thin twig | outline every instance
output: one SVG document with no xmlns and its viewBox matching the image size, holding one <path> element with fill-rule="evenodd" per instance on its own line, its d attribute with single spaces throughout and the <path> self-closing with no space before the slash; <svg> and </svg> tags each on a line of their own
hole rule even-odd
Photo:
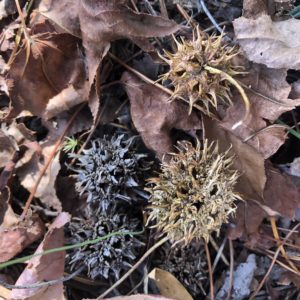
<svg viewBox="0 0 300 300">
<path fill-rule="evenodd" d="M 162 16 L 168 19 L 168 12 L 166 7 L 165 0 L 159 0 L 160 8 L 160 9 Z"/>
<path fill-rule="evenodd" d="M 270 221 L 273 234 L 275 239 L 276 239 L 277 243 L 278 246 L 279 244 L 280 249 L 280 253 L 281 251 L 282 255 L 286 260 L 292 269 L 294 269 L 299 275 L 299 271 L 292 261 L 289 258 L 285 250 L 283 245 L 280 245 L 280 239 L 276 224 L 276 220 L 275 217 L 270 217 Z"/>
<path fill-rule="evenodd" d="M 26 216 L 31 203 L 37 191 L 39 185 L 42 179 L 50 165 L 56 154 L 66 134 L 72 125 L 76 118 L 79 113 L 86 104 L 87 103 L 82 103 L 75 112 L 71 118 L 68 122 L 65 128 L 60 136 L 56 142 L 53 149 L 50 154 L 43 168 L 40 173 L 38 178 L 27 200 L 21 216 L 20 219 L 23 220 Z"/>
<path fill-rule="evenodd" d="M 229 243 L 230 259 L 230 268 L 229 285 L 228 293 L 226 299 L 226 300 L 230 300 L 231 298 L 231 293 L 233 285 L 234 275 L 234 251 L 233 244 L 231 239 L 229 239 Z"/>
<path fill-rule="evenodd" d="M 207 259 L 208 269 L 209 273 L 210 287 L 210 299 L 213 300 L 215 299 L 214 294 L 214 289 L 213 276 L 211 260 L 208 245 L 206 242 L 204 242 L 206 255 Z"/>
<path fill-rule="evenodd" d="M 241 85 L 231 76 L 225 72 L 216 68 L 206 65 L 204 68 L 209 72 L 213 74 L 218 74 L 222 76 L 232 84 L 239 92 L 241 96 L 244 103 L 245 109 L 245 113 L 242 119 L 234 124 L 232 127 L 232 129 L 236 129 L 238 127 L 249 117 L 250 111 L 250 102 L 248 97 Z"/>
<path fill-rule="evenodd" d="M 111 287 L 98 297 L 95 299 L 98 300 L 102 299 L 117 287 L 127 278 L 140 266 L 145 259 L 159 247 L 169 240 L 169 239 L 170 238 L 166 237 L 164 238 L 163 238 L 146 251 L 144 255 L 140 258 L 138 262 L 134 264 L 132 268 L 125 274 L 114 284 Z"/>
<path fill-rule="evenodd" d="M 249 300 L 253 300 L 261 289 L 265 283 L 266 280 L 270 274 L 278 256 L 280 252 L 280 245 L 282 245 L 286 244 L 285 243 L 293 233 L 297 230 L 300 225 L 300 223 L 299 222 L 296 226 L 295 225 L 291 231 L 290 231 L 282 242 L 277 248 L 277 249 L 274 255 L 271 263 L 269 268 L 264 277 L 257 288 L 252 294 L 249 299 Z"/>
<path fill-rule="evenodd" d="M 247 142 L 261 133 L 263 133 L 263 132 L 273 128 L 280 128 L 287 129 L 290 127 L 288 126 L 276 124 L 272 124 L 274 125 L 267 126 L 255 132 L 247 137 L 243 140 L 244 143 Z"/>
<path fill-rule="evenodd" d="M 32 284 L 24 285 L 14 285 L 8 284 L 5 282 L 1 280 L 0 281 L 0 285 L 1 285 L 8 289 L 33 289 L 38 288 L 55 285 L 61 283 L 68 281 L 76 276 L 81 273 L 81 271 L 87 266 L 83 265 L 71 274 L 67 276 L 62 277 L 54 280 L 45 281 Z"/>
<path fill-rule="evenodd" d="M 215 250 L 217 251 L 217 254 L 214 261 L 214 262 L 212 267 L 213 273 L 215 269 L 220 258 L 221 257 L 225 265 L 229 266 L 229 263 L 227 259 L 223 253 L 224 247 L 226 243 L 226 237 L 223 241 L 220 247 L 219 247 L 211 235 L 209 238 L 210 242 Z"/>
<path fill-rule="evenodd" d="M 199 3 L 202 8 L 204 12 L 207 16 L 216 29 L 220 32 L 218 33 L 222 33 L 223 31 L 214 18 L 211 14 L 206 5 L 204 1 L 205 0 L 199 0 Z"/>
</svg>

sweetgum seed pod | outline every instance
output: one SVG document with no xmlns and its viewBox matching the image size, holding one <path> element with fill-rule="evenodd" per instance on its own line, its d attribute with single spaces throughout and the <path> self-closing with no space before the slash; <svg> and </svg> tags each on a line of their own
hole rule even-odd
<svg viewBox="0 0 300 300">
<path fill-rule="evenodd" d="M 148 222 L 154 221 L 155 225 L 162 234 L 166 234 L 172 242 L 183 242 L 186 244 L 192 241 L 193 239 L 198 240 L 203 239 L 208 242 L 210 234 L 214 232 L 219 233 L 222 224 L 227 222 L 230 215 L 234 213 L 236 209 L 235 200 L 240 199 L 239 195 L 235 192 L 234 187 L 238 177 L 237 172 L 232 169 L 233 157 L 229 156 L 228 152 L 218 154 L 218 146 L 214 144 L 209 145 L 206 140 L 201 151 L 199 142 L 195 148 L 189 143 L 185 142 L 178 145 L 178 154 L 172 154 L 170 160 L 162 163 L 160 177 L 149 179 L 153 186 L 150 190 L 151 194 L 149 207 L 150 211 Z"/>
</svg>

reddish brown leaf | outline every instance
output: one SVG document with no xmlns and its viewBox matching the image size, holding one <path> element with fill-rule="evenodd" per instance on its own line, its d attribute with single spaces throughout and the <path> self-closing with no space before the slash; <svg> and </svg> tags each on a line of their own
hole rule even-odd
<svg viewBox="0 0 300 300">
<path fill-rule="evenodd" d="M 188 113 L 188 106 L 179 101 L 170 102 L 169 99 L 171 97 L 153 85 L 145 83 L 132 74 L 125 72 L 122 77 L 122 82 L 124 83 L 126 91 L 130 100 L 131 108 L 131 115 L 134 125 L 141 135 L 147 147 L 155 151 L 160 158 L 165 154 L 173 150 L 173 142 L 170 134 L 172 129 L 176 128 L 186 131 L 200 129 L 201 127 L 201 122 L 197 114 L 194 111 L 190 116 Z"/>
<path fill-rule="evenodd" d="M 81 102 L 88 100 L 88 85 L 86 85 L 85 66 L 84 61 L 77 47 L 77 39 L 68 34 L 60 34 L 48 32 L 46 33 L 37 33 L 31 37 L 33 41 L 28 62 L 26 64 L 26 48 L 20 50 L 12 64 L 7 77 L 7 82 L 12 103 L 13 110 L 10 116 L 15 116 L 24 110 L 29 111 L 34 115 L 46 118 L 50 118 L 65 110 L 76 105 Z M 38 30 L 44 30 L 43 26 L 39 25 Z"/>
<path fill-rule="evenodd" d="M 19 253 L 24 249 L 35 241 L 39 239 L 44 233 L 44 226 L 40 218 L 36 215 L 28 215 L 24 221 L 20 221 L 19 217 L 13 211 L 9 204 L 10 193 L 8 189 L 4 189 L 0 194 L 0 214 L 1 218 L 0 220 L 1 224 L 0 229 L 0 262 L 4 262 L 12 258 Z"/>
<path fill-rule="evenodd" d="M 32 284 L 44 281 L 54 280 L 63 276 L 65 260 L 65 251 L 61 251 L 43 256 L 38 256 L 34 257 L 29 261 L 27 266 L 17 281 L 15 285 L 25 285 Z M 51 225 L 41 244 L 40 244 L 35 253 L 38 253 L 50 249 L 64 246 L 64 225 L 70 221 L 70 215 L 66 213 L 61 213 L 54 221 Z M 11 295 L 11 299 L 28 299 L 28 297 L 36 297 L 30 299 L 42 299 L 46 300 L 55 299 L 64 299 L 63 292 L 63 284 L 59 282 L 59 284 L 45 288 L 25 289 L 13 289 Z"/>
<path fill-rule="evenodd" d="M 280 69 L 270 69 L 262 65 L 252 64 L 248 71 L 247 75 L 240 79 L 244 84 L 251 87 L 251 90 L 245 90 L 250 100 L 251 106 L 251 111 L 248 119 L 244 121 L 242 125 L 232 130 L 233 123 L 234 124 L 243 118 L 245 111 L 243 103 L 239 94 L 235 92 L 232 98 L 234 99 L 234 105 L 229 107 L 223 120 L 222 124 L 226 129 L 231 130 L 237 136 L 243 140 L 246 139 L 248 144 L 256 148 L 266 159 L 277 151 L 280 146 L 284 143 L 286 135 L 284 127 L 277 125 L 267 128 L 267 122 L 272 123 L 283 113 L 292 110 L 295 106 L 300 105 L 300 100 L 293 100 L 288 98 L 291 91 L 291 87 L 286 81 L 286 70 Z"/>
<path fill-rule="evenodd" d="M 284 216 L 294 220 L 296 209 L 300 207 L 300 192 L 299 190 L 289 176 L 285 174 L 281 174 L 280 171 L 272 167 L 269 163 L 267 169 L 267 180 L 266 187 L 264 193 L 264 203 L 262 204 L 269 206 L 273 210 L 279 212 L 283 216 Z"/>
</svg>

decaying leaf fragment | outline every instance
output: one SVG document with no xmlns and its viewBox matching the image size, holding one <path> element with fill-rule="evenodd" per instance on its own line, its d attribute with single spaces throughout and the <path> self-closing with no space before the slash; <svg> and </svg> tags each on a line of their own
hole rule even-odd
<svg viewBox="0 0 300 300">
<path fill-rule="evenodd" d="M 271 68 L 300 69 L 300 25 L 298 20 L 292 18 L 284 21 L 274 22 L 272 21 L 270 16 L 266 15 L 262 15 L 255 19 L 240 17 L 233 22 L 235 32 L 238 42 L 250 60 L 257 63 L 263 64 Z"/>
<path fill-rule="evenodd" d="M 125 72 L 121 79 L 124 85 L 130 101 L 131 107 L 131 116 L 134 124 L 137 130 L 141 135 L 147 147 L 155 151 L 157 156 L 161 158 L 165 154 L 171 152 L 173 149 L 173 143 L 171 135 L 171 129 L 178 129 L 186 131 L 193 131 L 201 128 L 201 121 L 196 112 L 193 112 L 188 116 L 188 106 L 179 101 L 175 102 L 169 102 L 169 95 L 165 93 L 153 85 L 145 83 L 132 74 Z"/>
<path fill-rule="evenodd" d="M 65 251 L 61 251 L 43 256 L 38 256 L 34 257 L 29 261 L 27 266 L 17 281 L 15 285 L 25 285 L 32 284 L 44 281 L 54 280 L 63 277 L 65 258 Z M 50 226 L 48 231 L 45 236 L 44 239 L 37 249 L 35 253 L 39 253 L 46 250 L 64 246 L 64 225 L 70 221 L 70 216 L 66 213 L 60 213 L 58 216 Z M 63 285 L 64 284 L 60 283 L 56 285 L 41 288 L 25 289 L 13 289 L 11 295 L 11 299 L 28 299 L 28 298 L 37 300 L 40 299 L 50 300 L 51 299 L 64 300 Z"/>
<path fill-rule="evenodd" d="M 28 215 L 22 222 L 19 217 L 19 216 L 14 213 L 9 203 L 10 197 L 10 192 L 7 188 L 0 192 L 0 258 L 0 262 L 4 262 L 12 258 L 19 253 L 24 249 L 42 236 L 44 232 L 44 227 L 43 223 L 37 215 Z"/>
</svg>

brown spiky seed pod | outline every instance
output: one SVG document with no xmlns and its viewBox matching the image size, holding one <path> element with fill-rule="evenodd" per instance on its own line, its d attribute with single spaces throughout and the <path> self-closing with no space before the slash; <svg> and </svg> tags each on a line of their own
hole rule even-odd
<svg viewBox="0 0 300 300">
<path fill-rule="evenodd" d="M 232 62 L 232 58 L 238 54 L 237 48 L 222 43 L 223 35 L 214 35 L 210 36 L 203 32 L 201 32 L 198 27 L 196 32 L 192 41 L 187 41 L 181 38 L 181 41 L 175 40 L 177 47 L 177 53 L 171 53 L 165 50 L 165 56 L 160 56 L 170 65 L 170 70 L 162 76 L 163 81 L 170 80 L 175 89 L 172 98 L 181 98 L 188 99 L 190 106 L 190 112 L 195 104 L 205 114 L 211 115 L 211 108 L 217 108 L 218 103 L 222 102 L 226 104 L 231 104 L 230 93 L 230 82 L 228 78 L 240 73 L 241 67 L 235 66 Z"/>
<path fill-rule="evenodd" d="M 240 198 L 234 191 L 234 187 L 238 177 L 237 171 L 231 169 L 233 160 L 228 151 L 219 155 L 217 145 L 213 143 L 210 146 L 206 140 L 203 146 L 203 150 L 200 149 L 200 143 L 198 142 L 196 148 L 187 142 L 179 144 L 178 149 L 179 153 L 171 155 L 170 161 L 162 163 L 162 170 L 160 176 L 149 180 L 153 185 L 151 190 L 150 207 L 149 223 L 152 219 L 157 224 L 152 227 L 157 227 L 162 234 L 166 234 L 173 242 L 178 242 L 182 241 L 186 244 L 195 239 L 203 239 L 208 242 L 211 232 L 217 232 L 218 234 L 222 224 L 227 222 L 229 215 L 236 211 L 236 207 L 234 201 Z"/>
</svg>

